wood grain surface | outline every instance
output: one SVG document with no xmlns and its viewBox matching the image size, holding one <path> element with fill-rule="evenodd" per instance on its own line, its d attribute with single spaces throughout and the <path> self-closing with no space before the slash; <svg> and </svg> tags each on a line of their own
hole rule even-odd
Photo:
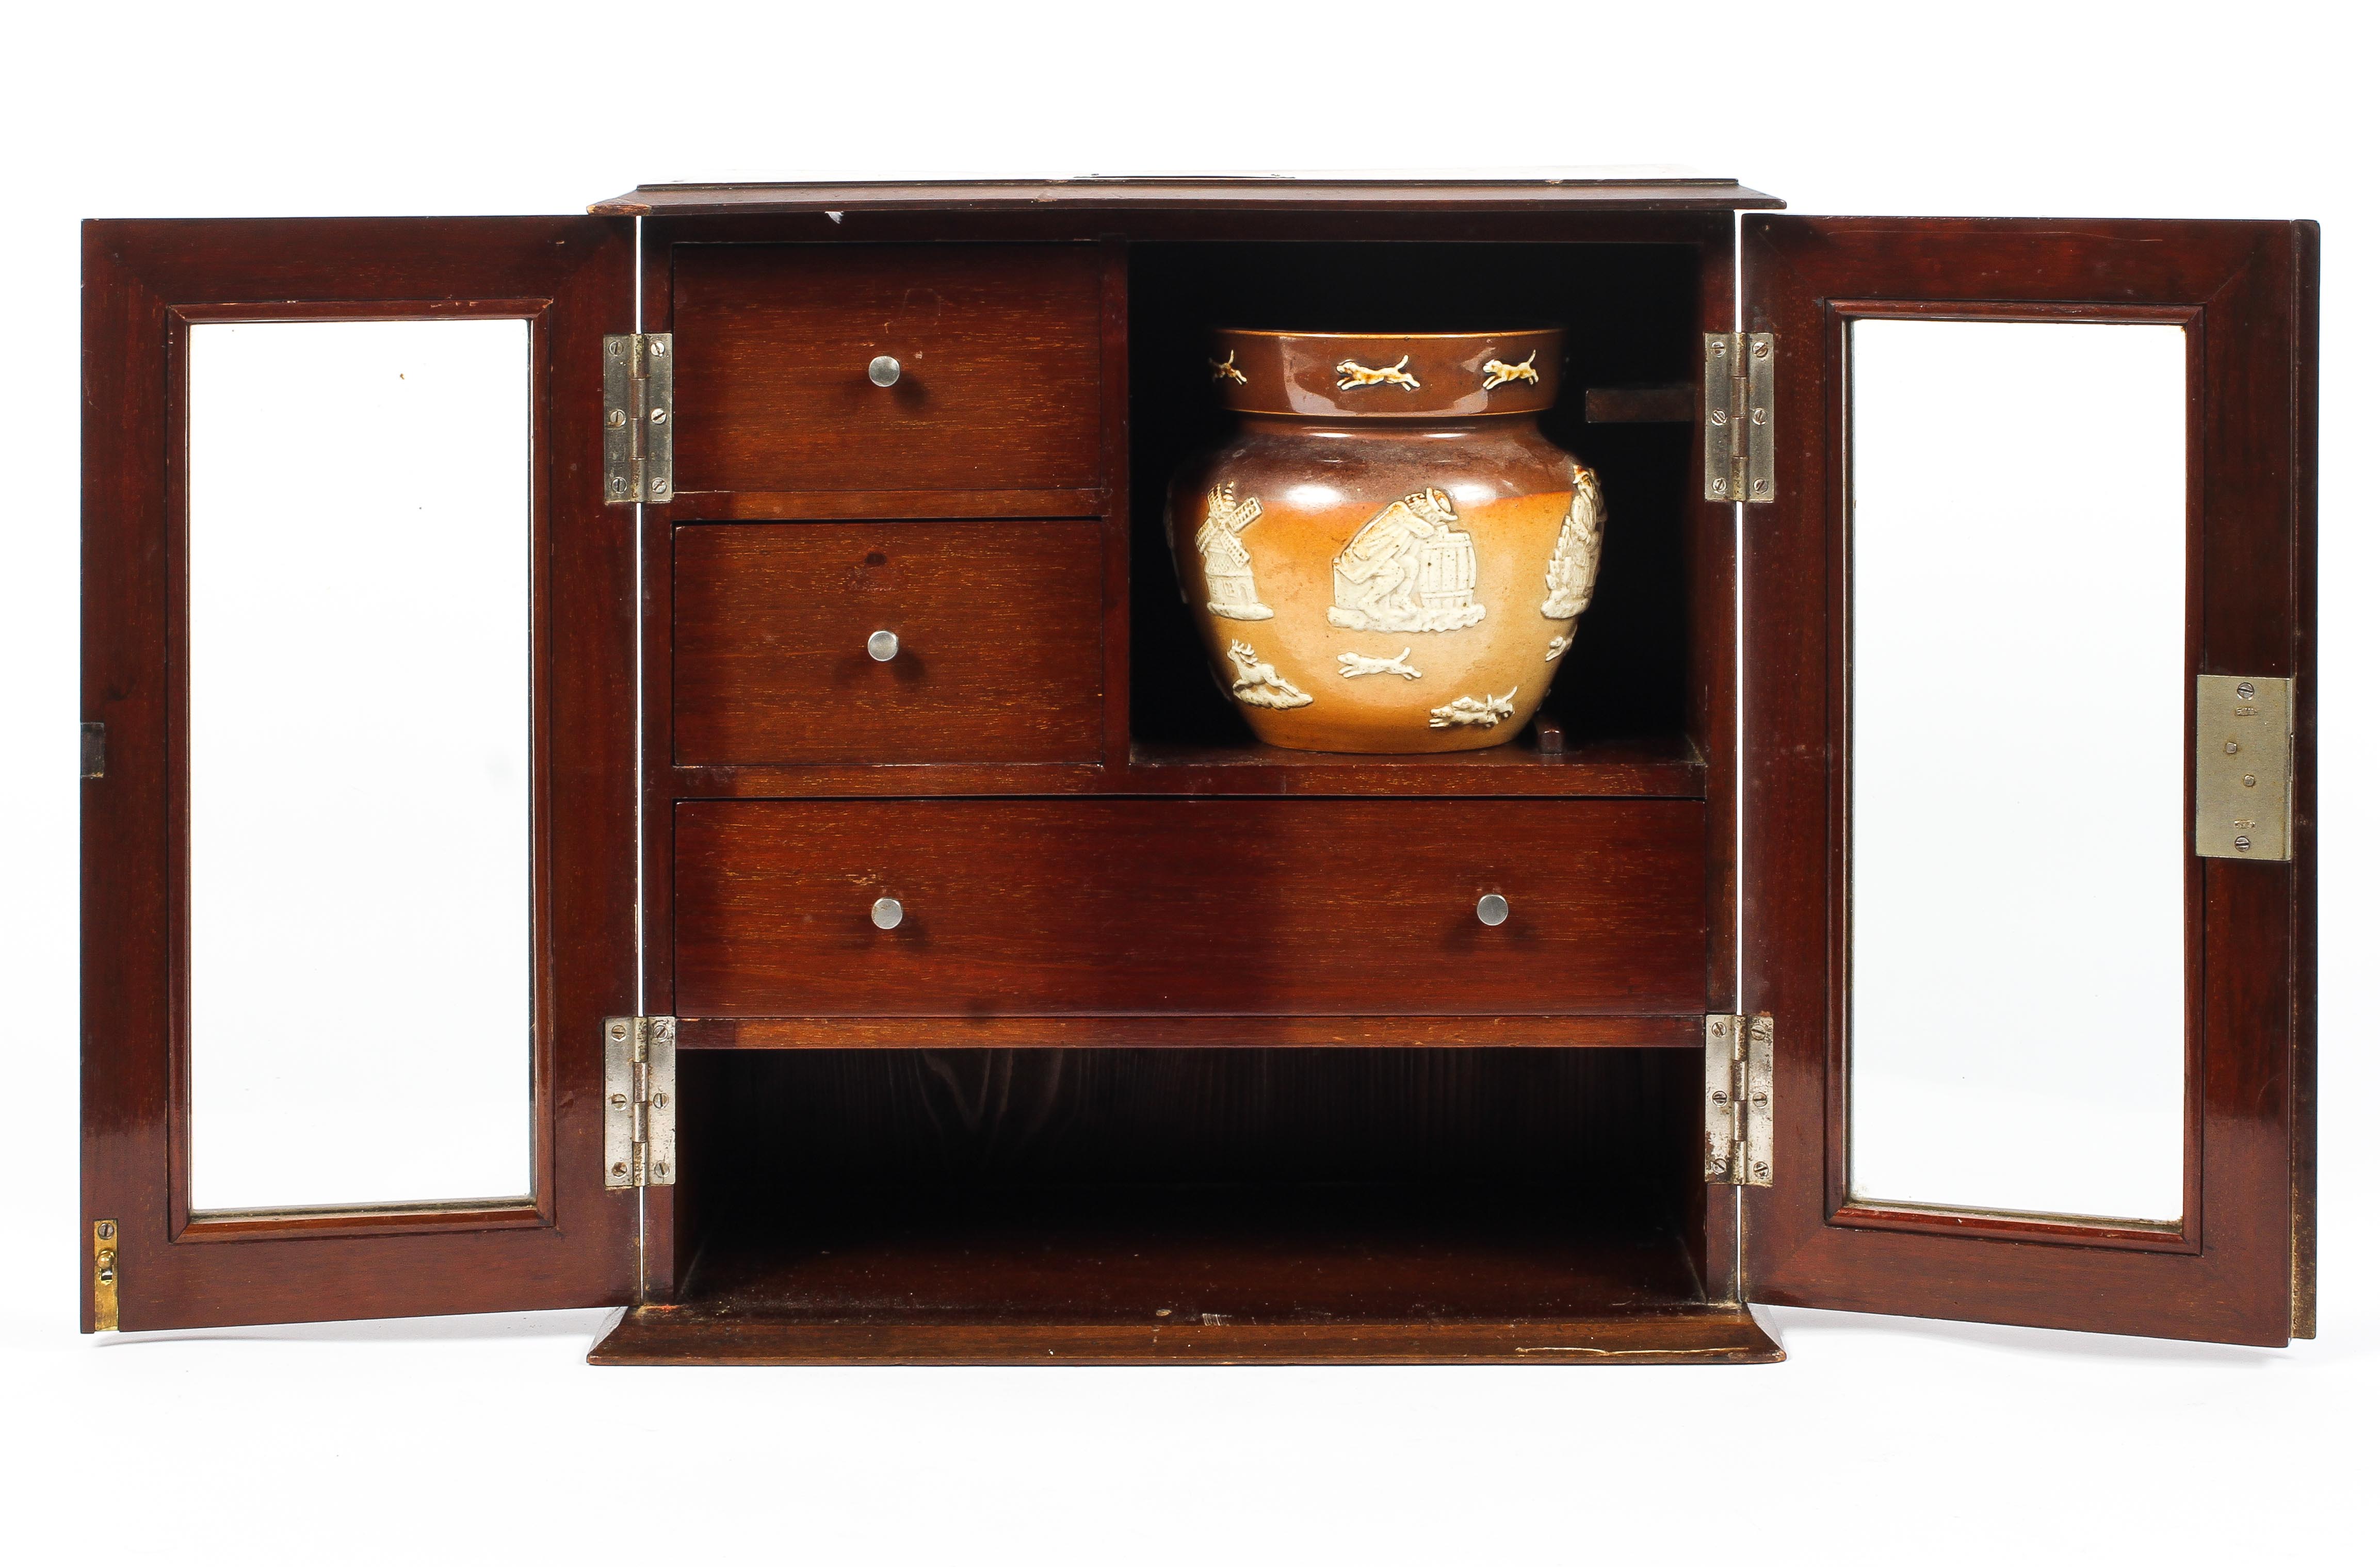
<svg viewBox="0 0 2380 1567">
<path fill-rule="evenodd" d="M 681 765 L 1099 762 L 1102 753 L 1101 531 L 1096 521 L 698 525 L 674 530 L 673 710 L 675 760 Z M 868 642 L 876 632 L 892 632 L 899 650 L 886 662 L 871 657 Z"/>
</svg>

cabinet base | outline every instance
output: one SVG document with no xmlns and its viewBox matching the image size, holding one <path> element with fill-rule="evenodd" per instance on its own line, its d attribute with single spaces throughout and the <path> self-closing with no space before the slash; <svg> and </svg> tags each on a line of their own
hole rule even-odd
<svg viewBox="0 0 2380 1567">
<path fill-rule="evenodd" d="M 589 1364 L 611 1366 L 739 1365 L 1586 1364 L 1751 1364 L 1781 1361 L 1784 1353 L 1743 1307 L 1705 1306 L 1597 1318 L 1496 1321 L 1128 1323 L 1075 1321 L 822 1320 L 727 1312 L 697 1306 L 635 1307 L 589 1352 Z"/>
</svg>

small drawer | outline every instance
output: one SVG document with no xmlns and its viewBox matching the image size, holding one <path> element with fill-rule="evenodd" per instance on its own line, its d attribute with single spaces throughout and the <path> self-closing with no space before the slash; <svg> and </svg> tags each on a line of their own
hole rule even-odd
<svg viewBox="0 0 2380 1567">
<path fill-rule="evenodd" d="M 674 529 L 672 699 L 674 758 L 686 766 L 947 762 L 1096 762 L 1100 759 L 1102 686 L 1100 525 L 1084 521 L 699 525 Z"/>
<path fill-rule="evenodd" d="M 1099 485 L 1100 285 L 1097 248 L 1085 245 L 896 246 L 833 245 L 679 245 L 672 252 L 678 491 L 760 492 L 1074 490 Z"/>
<path fill-rule="evenodd" d="M 674 820 L 675 1010 L 690 1017 L 1047 1016 L 1088 1014 L 1522 1016 L 1698 1013 L 1705 1010 L 1704 806 L 1689 801 L 1049 799 L 680 802 Z"/>
</svg>

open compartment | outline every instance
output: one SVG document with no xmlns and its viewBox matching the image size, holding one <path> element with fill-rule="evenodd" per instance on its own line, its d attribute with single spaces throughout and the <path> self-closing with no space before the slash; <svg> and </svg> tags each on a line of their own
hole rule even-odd
<svg viewBox="0 0 2380 1567">
<path fill-rule="evenodd" d="M 1175 242 L 1129 248 L 1132 600 L 1131 760 L 1138 787 L 1177 778 L 1202 791 L 1231 789 L 1236 768 L 1249 792 L 1358 788 L 1385 774 L 1412 789 L 1515 793 L 1699 794 L 1710 747 L 1694 688 L 1695 595 L 1724 592 L 1725 582 L 1696 572 L 1685 525 L 1694 497 L 1703 252 L 1694 245 L 1648 243 Z M 1169 484 L 1189 460 L 1226 440 L 1232 426 L 1206 375 L 1208 331 L 1221 325 L 1360 333 L 1558 325 L 1568 330 L 1559 401 L 1540 420 L 1545 435 L 1599 474 L 1609 512 L 1599 583 L 1533 731 L 1519 741 L 1486 751 L 1417 756 L 1346 756 L 1262 747 L 1211 675 L 1172 567 L 1163 522 Z"/>
<path fill-rule="evenodd" d="M 1777 1352 L 1740 1306 L 1710 1304 L 1701 1266 L 1709 1194 L 1700 1169 L 1699 1051 L 1653 1049 L 698 1051 L 680 1060 L 680 1245 L 689 1260 L 675 1305 L 639 1308 L 595 1352 L 598 1362 L 921 1360 L 1767 1359 Z"/>
</svg>

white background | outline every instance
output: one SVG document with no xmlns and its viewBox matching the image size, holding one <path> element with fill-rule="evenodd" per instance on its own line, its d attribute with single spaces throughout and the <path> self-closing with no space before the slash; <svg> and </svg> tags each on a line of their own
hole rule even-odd
<svg viewBox="0 0 2380 1567">
<path fill-rule="evenodd" d="M 2303 5 L 1892 6 L 763 6 L 41 7 L 10 25 L 6 274 L 11 374 L 0 378 L 14 497 L 0 559 L 0 992 L 8 1007 L 9 1189 L 0 1234 L 0 1553 L 25 1561 L 932 1561 L 1420 1562 L 1731 1559 L 1773 1562 L 2295 1561 L 2366 1549 L 2376 1311 L 2367 1109 L 2380 1095 L 2357 1015 L 2372 941 L 2374 618 L 2358 611 L 2376 554 L 2357 474 L 2370 466 L 2374 221 L 2364 206 L 2370 97 L 2360 10 Z M 2326 981 L 2322 1338 L 2280 1353 L 1782 1311 L 1772 1314 L 1793 1358 L 1774 1368 L 595 1371 L 577 1363 L 602 1314 L 89 1341 L 73 1331 L 83 1247 L 75 1205 L 76 220 L 89 216 L 569 212 L 639 180 L 854 171 L 1481 165 L 1645 162 L 1736 175 L 1810 213 L 2314 217 L 2325 224 L 2324 795 Z"/>
</svg>

